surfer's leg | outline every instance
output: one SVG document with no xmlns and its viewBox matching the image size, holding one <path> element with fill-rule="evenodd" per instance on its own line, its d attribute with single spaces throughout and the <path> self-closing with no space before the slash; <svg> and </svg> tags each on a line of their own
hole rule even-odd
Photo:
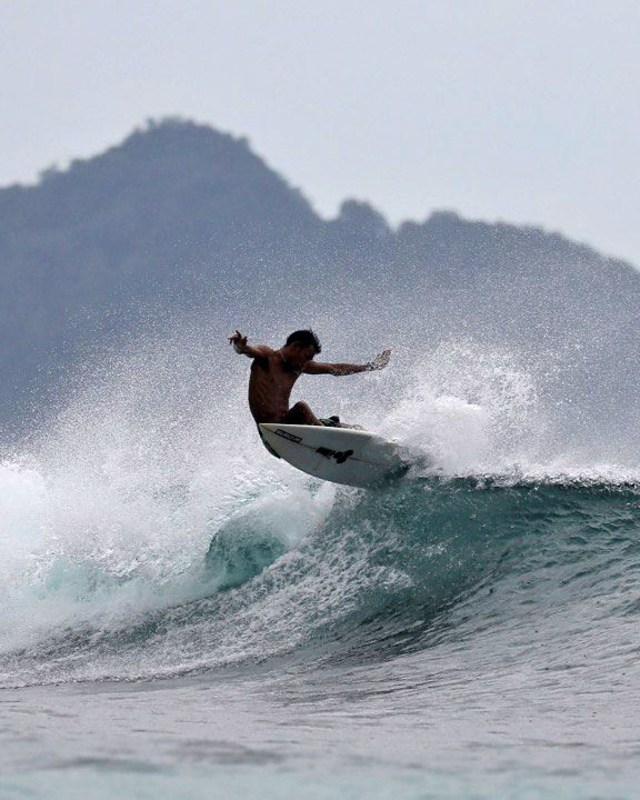
<svg viewBox="0 0 640 800">
<path fill-rule="evenodd" d="M 288 424 L 313 425 L 318 426 L 322 424 L 318 418 L 314 414 L 309 405 L 305 401 L 300 401 L 293 405 L 280 421 L 280 422 Z"/>
</svg>

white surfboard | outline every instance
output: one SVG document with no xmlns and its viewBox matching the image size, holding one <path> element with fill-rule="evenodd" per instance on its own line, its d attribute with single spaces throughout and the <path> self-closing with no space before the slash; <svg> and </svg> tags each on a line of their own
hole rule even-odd
<svg viewBox="0 0 640 800">
<path fill-rule="evenodd" d="M 411 463 L 402 454 L 400 446 L 377 435 L 357 429 L 272 423 L 264 423 L 259 426 L 264 439 L 279 456 L 298 469 L 321 479 L 357 487 L 373 487 L 395 477 L 399 477 L 409 469 Z"/>
</svg>

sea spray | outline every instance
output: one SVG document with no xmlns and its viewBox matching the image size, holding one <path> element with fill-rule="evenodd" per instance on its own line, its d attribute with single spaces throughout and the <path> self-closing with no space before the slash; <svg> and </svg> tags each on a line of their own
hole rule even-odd
<svg viewBox="0 0 640 800">
<path fill-rule="evenodd" d="M 636 526 L 638 462 L 609 438 L 610 461 L 598 460 L 606 430 L 591 431 L 596 445 L 589 449 L 589 430 L 569 426 L 571 440 L 563 432 L 563 423 L 574 411 L 552 394 L 558 376 L 514 346 L 491 346 L 460 336 L 417 349 L 400 346 L 385 374 L 342 379 L 305 377 L 295 389 L 317 408 L 337 413 L 429 454 L 430 467 L 379 493 L 370 493 L 321 485 L 265 453 L 244 403 L 247 364 L 223 348 L 227 324 L 220 323 L 201 330 L 187 327 L 135 342 L 85 375 L 51 422 L 3 464 L 0 474 L 3 620 L 0 635 L 3 683 L 12 684 L 87 679 L 160 677 L 275 659 L 375 658 L 377 653 L 426 648 L 469 603 L 477 603 L 479 628 L 502 624 L 486 592 L 510 585 L 522 568 L 536 574 L 528 549 L 547 548 L 551 562 L 562 561 L 569 540 L 592 517 L 613 529 Z M 575 569 L 601 570 L 586 546 Z M 528 603 L 544 605 L 544 598 L 529 594 Z M 624 502 L 626 518 L 619 518 L 616 503 Z"/>
</svg>

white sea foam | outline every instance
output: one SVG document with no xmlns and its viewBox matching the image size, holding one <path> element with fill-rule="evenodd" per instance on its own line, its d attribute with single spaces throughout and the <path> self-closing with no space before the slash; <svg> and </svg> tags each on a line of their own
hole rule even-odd
<svg viewBox="0 0 640 800">
<path fill-rule="evenodd" d="M 269 456 L 259 442 L 245 404 L 246 362 L 234 362 L 231 371 L 215 374 L 205 368 L 212 356 L 201 340 L 168 335 L 164 340 L 132 345 L 131 352 L 99 366 L 71 398 L 55 420 L 27 449 L 0 465 L 0 595 L 3 605 L 0 646 L 5 652 L 41 639 L 65 626 L 88 625 L 96 630 L 126 627 L 146 613 L 211 595 L 217 588 L 203 564 L 212 538 L 224 541 L 259 549 L 277 539 L 286 552 L 320 531 L 335 505 L 336 488 L 319 484 Z M 428 454 L 431 472 L 446 476 L 499 475 L 542 480 L 633 482 L 640 474 L 637 464 L 609 441 L 607 453 L 600 447 L 606 432 L 594 431 L 592 448 L 588 429 L 563 437 L 566 408 L 551 401 L 544 371 L 513 349 L 483 346 L 472 341 L 451 339 L 416 356 L 400 348 L 387 372 L 345 379 L 305 379 L 295 390 L 324 413 L 334 412 Z M 406 582 L 406 576 L 395 567 L 380 573 L 367 567 L 367 552 L 343 557 L 342 575 L 327 574 L 338 566 L 316 563 L 317 577 L 296 588 L 285 583 L 274 596 L 257 601 L 266 620 L 284 611 L 299 593 L 345 607 L 355 588 Z M 287 556 L 280 556 L 280 575 L 295 581 Z M 286 625 L 280 630 L 284 641 L 293 634 Z M 337 495 L 344 504 L 351 494 L 340 489 Z M 334 582 L 337 587 L 329 602 L 326 589 Z"/>
<path fill-rule="evenodd" d="M 18 455 L 0 465 L 0 595 L 4 609 L 0 625 L 0 648 L 6 650 L 25 644 L 63 626 L 87 622 L 97 627 L 128 625 L 140 614 L 206 595 L 215 589 L 203 565 L 211 538 L 244 516 L 251 522 L 257 541 L 276 530 L 288 548 L 309 532 L 332 504 L 332 488 L 311 488 L 307 477 L 274 460 L 261 446 L 246 407 L 235 399 L 246 392 L 243 386 L 203 374 L 200 357 L 169 341 L 123 358 L 101 376 L 92 378 L 68 403 L 54 423 Z"/>
</svg>

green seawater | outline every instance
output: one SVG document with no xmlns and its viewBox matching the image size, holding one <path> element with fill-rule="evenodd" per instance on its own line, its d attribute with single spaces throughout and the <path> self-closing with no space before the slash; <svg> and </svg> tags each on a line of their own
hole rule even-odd
<svg viewBox="0 0 640 800">
<path fill-rule="evenodd" d="M 5 644 L 0 657 L 0 793 L 2 797 L 76 797 L 543 798 L 632 798 L 639 775 L 639 730 L 640 494 L 634 485 L 565 481 L 520 482 L 485 478 L 405 481 L 374 494 L 340 489 L 303 540 L 283 550 L 284 537 L 255 518 L 229 521 L 242 546 L 212 548 L 200 571 L 183 577 L 193 582 L 191 595 L 122 615 L 74 614 L 62 626 L 32 631 L 20 646 Z M 127 587 L 127 576 L 109 581 L 99 570 L 66 565 L 38 586 L 58 601 L 62 585 L 74 582 L 78 602 L 114 601 Z M 229 557 L 238 577 L 246 557 L 246 576 L 229 584 L 219 580 Z"/>
</svg>

